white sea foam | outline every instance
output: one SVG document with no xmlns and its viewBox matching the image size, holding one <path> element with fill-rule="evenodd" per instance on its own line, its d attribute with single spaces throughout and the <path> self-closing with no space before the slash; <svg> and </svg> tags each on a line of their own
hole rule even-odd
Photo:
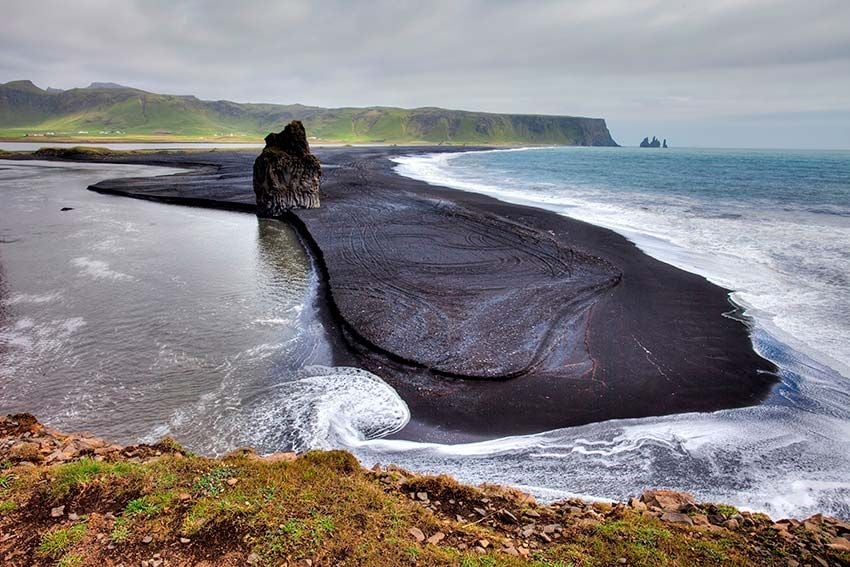
<svg viewBox="0 0 850 567">
<path fill-rule="evenodd" d="M 409 422 L 410 414 L 406 404 L 392 388 L 375 375 L 359 368 L 312 366 L 301 370 L 296 379 L 279 385 L 261 395 L 265 400 L 255 406 L 250 422 L 274 439 L 264 438 L 264 444 L 289 446 L 298 451 L 356 445 L 367 440 L 381 438 L 401 430 Z"/>
<path fill-rule="evenodd" d="M 94 260 L 87 257 L 78 257 L 71 260 L 71 264 L 79 269 L 86 275 L 95 279 L 103 279 L 115 281 L 132 281 L 136 279 L 133 276 L 120 272 L 111 269 L 107 262 L 100 260 Z"/>
</svg>

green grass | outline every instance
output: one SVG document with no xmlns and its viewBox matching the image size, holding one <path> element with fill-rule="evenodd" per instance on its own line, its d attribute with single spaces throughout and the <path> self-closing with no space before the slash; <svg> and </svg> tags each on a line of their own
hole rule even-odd
<svg viewBox="0 0 850 567">
<path fill-rule="evenodd" d="M 739 514 L 739 510 L 735 507 L 730 505 L 723 504 L 719 504 L 715 506 L 717 507 L 719 513 L 728 518 L 737 514 Z"/>
<path fill-rule="evenodd" d="M 128 90 L 99 91 L 95 97 L 92 90 L 74 89 L 53 96 L 33 88 L 0 105 L 0 138 L 19 139 L 26 134 L 50 135 L 31 140 L 62 139 L 116 139 L 141 140 L 148 138 L 183 140 L 260 141 L 269 131 L 279 131 L 292 119 L 302 119 L 310 137 L 318 140 L 348 143 L 384 142 L 390 143 L 519 144 L 581 144 L 586 128 L 601 129 L 603 125 L 568 116 L 537 116 L 494 114 L 431 108 L 407 109 L 391 107 L 339 108 L 332 109 L 297 105 L 244 104 L 224 104 L 183 97 Z M 0 84 L 0 101 L 5 87 Z M 60 99 L 64 104 L 50 104 Z M 63 111 L 73 107 L 73 112 Z"/>
<path fill-rule="evenodd" d="M 514 557 L 500 551 L 507 539 L 516 540 L 511 527 L 498 531 L 484 523 L 472 525 L 455 519 L 454 512 L 438 514 L 409 499 L 410 491 L 427 491 L 434 500 L 475 502 L 486 494 L 447 477 L 405 476 L 397 473 L 378 478 L 361 468 L 353 456 L 343 451 L 312 452 L 291 462 L 267 462 L 244 455 L 218 459 L 167 454 L 150 463 L 103 463 L 87 459 L 62 465 L 16 469 L 14 482 L 5 489 L 0 508 L 15 512 L 10 516 L 0 514 L 0 529 L 32 530 L 38 537 L 17 539 L 13 544 L 41 558 L 41 564 L 75 566 L 94 557 L 136 557 L 166 548 L 177 565 L 203 553 L 214 565 L 218 554 L 230 554 L 242 562 L 250 552 L 259 555 L 260 564 L 304 564 L 308 558 L 318 565 L 380 565 L 384 567 L 447 565 L 474 567 L 605 567 L 618 564 L 622 557 L 632 567 L 669 567 L 691 565 L 731 566 L 764 563 L 756 544 L 782 560 L 791 550 L 769 530 L 765 540 L 739 532 L 672 526 L 629 510 L 607 510 L 608 519 L 595 525 L 542 508 L 540 524 L 557 520 L 565 529 L 554 543 L 530 550 L 530 558 Z M 44 498 L 59 493 L 68 510 L 85 509 L 88 520 L 71 525 L 58 519 L 45 524 Z M 520 517 L 532 506 L 527 501 L 486 493 L 490 501 Z M 418 543 L 409 536 L 411 526 L 429 536 L 440 530 L 448 537 L 439 545 Z M 493 544 L 483 555 L 471 550 L 481 537 Z M 190 537 L 191 545 L 179 544 L 180 537 Z M 152 536 L 152 543 L 143 543 L 142 536 Z"/>
<path fill-rule="evenodd" d="M 83 523 L 79 523 L 67 528 L 62 528 L 47 532 L 42 536 L 37 551 L 41 555 L 57 559 L 79 542 L 85 535 L 88 527 Z"/>
<path fill-rule="evenodd" d="M 82 555 L 74 553 L 67 553 L 56 563 L 56 567 L 82 567 L 84 564 L 84 558 Z"/>
<path fill-rule="evenodd" d="M 51 492 L 55 498 L 61 498 L 75 488 L 100 478 L 113 476 L 118 477 L 125 476 L 138 471 L 139 466 L 131 463 L 106 463 L 87 458 L 83 458 L 78 461 L 61 465 L 56 469 L 55 476 L 51 485 Z"/>
</svg>

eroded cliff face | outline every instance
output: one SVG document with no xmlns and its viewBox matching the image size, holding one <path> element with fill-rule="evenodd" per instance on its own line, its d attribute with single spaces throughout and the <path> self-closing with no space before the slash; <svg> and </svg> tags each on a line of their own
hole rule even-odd
<svg viewBox="0 0 850 567">
<path fill-rule="evenodd" d="M 319 191 L 321 176 L 321 169 L 319 159 L 311 153 L 303 124 L 299 121 L 292 121 L 282 132 L 269 134 L 265 139 L 266 146 L 255 161 L 253 169 L 253 185 L 257 203 L 257 215 L 263 217 L 279 217 L 289 210 L 299 208 L 316 208 L 320 206 Z"/>
</svg>

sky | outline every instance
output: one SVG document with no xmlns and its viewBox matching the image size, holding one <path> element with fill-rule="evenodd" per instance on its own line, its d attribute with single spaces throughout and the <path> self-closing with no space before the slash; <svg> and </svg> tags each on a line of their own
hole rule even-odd
<svg viewBox="0 0 850 567">
<path fill-rule="evenodd" d="M 679 146 L 850 148 L 850 0 L 608 0 L 516 1 L 498 0 L 368 1 L 302 1 L 0 0 L 0 82 L 29 78 L 42 87 L 71 88 L 97 81 L 116 82 L 155 92 L 248 102 L 300 103 L 323 106 L 432 106 L 498 112 L 577 115 L 605 118 L 617 142 L 634 146 L 645 136 L 655 135 Z"/>
</svg>

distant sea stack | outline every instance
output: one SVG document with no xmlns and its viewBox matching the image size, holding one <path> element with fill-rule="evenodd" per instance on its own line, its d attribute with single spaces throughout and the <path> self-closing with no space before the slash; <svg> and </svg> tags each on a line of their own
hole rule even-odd
<svg viewBox="0 0 850 567">
<path fill-rule="evenodd" d="M 666 137 L 662 142 L 657 139 L 654 135 L 651 141 L 646 136 L 641 142 L 639 147 L 644 148 L 667 148 Z"/>
<path fill-rule="evenodd" d="M 310 150 L 304 126 L 300 121 L 294 120 L 287 125 L 282 132 L 269 134 L 265 139 L 266 145 L 261 154 L 255 160 L 253 170 L 253 185 L 257 203 L 257 215 L 263 217 L 279 217 L 289 210 L 297 208 L 316 208 L 320 207 L 319 192 L 321 173 L 320 161 Z"/>
</svg>

